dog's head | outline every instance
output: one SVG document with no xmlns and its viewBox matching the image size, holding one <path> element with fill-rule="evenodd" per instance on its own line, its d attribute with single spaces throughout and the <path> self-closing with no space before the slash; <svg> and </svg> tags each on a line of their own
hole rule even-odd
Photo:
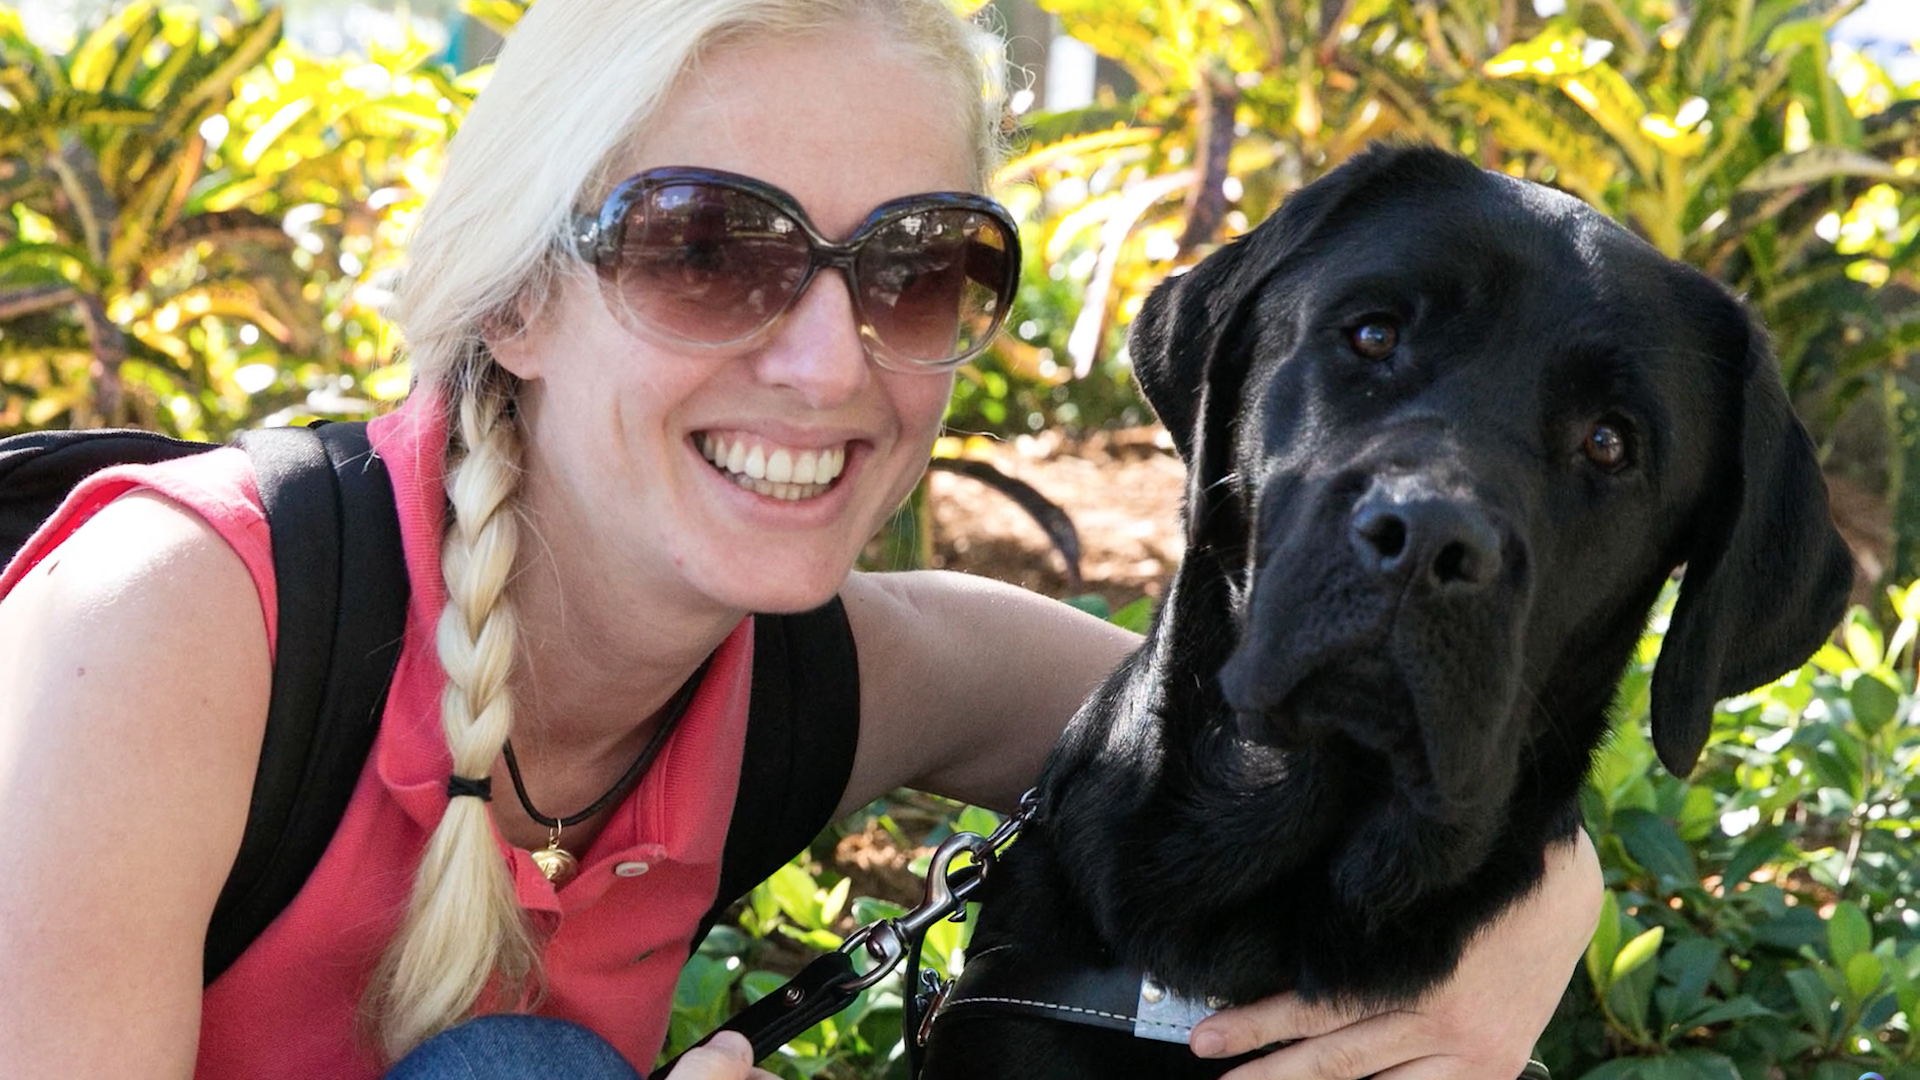
<svg viewBox="0 0 1920 1080">
<path fill-rule="evenodd" d="M 1245 742 L 1285 747 L 1348 793 L 1338 815 L 1352 836 L 1341 870 L 1349 890 L 1414 894 L 1455 879 L 1487 853 L 1518 800 L 1568 797 L 1583 775 L 1617 680 L 1665 579 L 1684 564 L 1684 583 L 1655 674 L 1651 722 L 1662 762 L 1684 776 L 1703 747 L 1715 701 L 1796 667 L 1834 625 L 1846 600 L 1852 563 L 1832 524 L 1810 440 L 1791 413 L 1762 331 L 1720 286 L 1656 251 L 1575 199 L 1427 148 L 1376 148 L 1297 194 L 1266 223 L 1151 294 L 1134 326 L 1130 349 L 1138 379 L 1189 466 L 1187 556 L 1161 626 L 1178 636 L 1184 603 L 1228 603 L 1237 636 L 1191 655 L 1200 678 L 1215 675 Z"/>
</svg>

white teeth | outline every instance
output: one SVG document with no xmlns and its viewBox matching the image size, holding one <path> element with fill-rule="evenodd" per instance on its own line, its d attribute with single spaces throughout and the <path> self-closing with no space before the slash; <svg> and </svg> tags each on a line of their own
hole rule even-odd
<svg viewBox="0 0 1920 1080">
<path fill-rule="evenodd" d="M 812 451 L 777 448 L 770 450 L 742 439 L 730 445 L 721 437 L 702 432 L 700 443 L 701 454 L 717 468 L 730 475 L 741 486 L 770 497 L 791 501 L 813 497 L 823 493 L 845 468 L 845 446 Z"/>
</svg>

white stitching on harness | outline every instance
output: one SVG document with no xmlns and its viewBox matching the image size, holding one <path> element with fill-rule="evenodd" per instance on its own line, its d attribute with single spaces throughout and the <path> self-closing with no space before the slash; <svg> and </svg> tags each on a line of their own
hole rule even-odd
<svg viewBox="0 0 1920 1080">
<path fill-rule="evenodd" d="M 1126 1022 L 1130 1024 L 1134 1022 L 1134 1017 L 1095 1009 L 1064 1005 L 1052 1002 L 994 996 L 971 996 L 951 1002 L 948 1007 L 956 1008 L 973 1002 L 1015 1004 L 1053 1010 L 1100 1016 L 1110 1019 Z"/>
<path fill-rule="evenodd" d="M 1174 1024 L 1161 1021 L 1143 1020 L 1133 1016 L 1051 1002 L 996 996 L 972 996 L 949 1003 L 947 1009 L 956 1008 L 972 1003 L 993 1003 L 1014 1004 L 1052 1010 L 1098 1016 L 1138 1026 L 1149 1026 L 1167 1029 L 1172 1032 L 1191 1033 L 1192 1025 Z"/>
</svg>

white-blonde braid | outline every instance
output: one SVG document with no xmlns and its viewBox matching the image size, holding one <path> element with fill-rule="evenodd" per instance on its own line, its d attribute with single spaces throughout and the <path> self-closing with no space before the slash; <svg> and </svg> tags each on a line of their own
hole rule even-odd
<svg viewBox="0 0 1920 1080">
<path fill-rule="evenodd" d="M 451 405 L 458 439 L 447 466 L 446 484 L 451 510 L 441 554 L 448 596 L 437 630 L 437 651 L 448 678 L 441 704 L 442 727 L 452 754 L 454 776 L 486 779 L 511 731 L 514 708 L 510 679 L 519 649 L 518 624 L 508 588 L 520 538 L 515 499 L 520 477 L 521 445 L 512 412 L 511 377 L 495 367 L 474 374 Z M 487 803 L 476 797 L 455 797 L 433 833 L 417 873 L 406 918 L 377 971 L 375 985 L 381 1050 L 393 1059 L 471 1013 L 486 993 L 504 1008 L 524 1003 L 537 971 L 537 948 L 494 840 Z"/>
</svg>

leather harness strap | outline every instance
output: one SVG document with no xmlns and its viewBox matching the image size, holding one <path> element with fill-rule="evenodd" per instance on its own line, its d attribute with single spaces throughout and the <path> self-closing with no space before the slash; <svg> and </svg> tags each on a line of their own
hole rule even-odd
<svg viewBox="0 0 1920 1080">
<path fill-rule="evenodd" d="M 969 957 L 962 975 L 938 1006 L 939 1017 L 1010 1013 L 1098 1027 L 1157 1041 L 1185 1044 L 1194 1025 L 1217 1009 L 1170 993 L 1137 970 L 1118 966 L 1056 969 L 1021 965 L 1007 948 L 994 948 Z"/>
<path fill-rule="evenodd" d="M 1186 1045 L 1193 1026 L 1225 1005 L 1197 1002 L 1172 993 L 1138 970 L 1119 966 L 1060 970 L 1021 964 L 1007 946 L 999 946 L 968 957 L 965 968 L 936 1008 L 936 1019 L 1015 1014 L 1118 1031 L 1146 1039 Z M 1551 1080 L 1546 1065 L 1534 1059 L 1523 1070 L 1517 1080 Z"/>
</svg>

